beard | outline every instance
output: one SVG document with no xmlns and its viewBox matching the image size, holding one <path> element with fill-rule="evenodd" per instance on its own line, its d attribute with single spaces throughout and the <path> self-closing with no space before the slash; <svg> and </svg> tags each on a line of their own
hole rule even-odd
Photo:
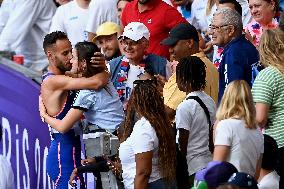
<svg viewBox="0 0 284 189">
<path fill-rule="evenodd" d="M 71 63 L 69 62 L 67 63 L 63 63 L 57 56 L 56 58 L 56 67 L 63 73 L 67 72 L 65 71 L 70 71 L 72 67 Z"/>
</svg>

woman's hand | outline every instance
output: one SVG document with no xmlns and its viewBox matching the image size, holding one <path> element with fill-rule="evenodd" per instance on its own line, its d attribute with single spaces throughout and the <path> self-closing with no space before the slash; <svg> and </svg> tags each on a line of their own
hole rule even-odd
<svg viewBox="0 0 284 189">
<path fill-rule="evenodd" d="M 104 56 L 101 52 L 95 52 L 93 57 L 91 57 L 92 66 L 98 68 L 105 68 L 103 69 L 107 70 L 106 64 L 107 62 Z"/>
<path fill-rule="evenodd" d="M 74 186 L 73 181 L 77 176 L 78 174 L 77 168 L 75 168 L 72 173 L 69 180 L 69 184 L 72 186 Z"/>
<path fill-rule="evenodd" d="M 115 161 L 108 160 L 107 165 L 108 163 L 109 168 L 113 173 L 115 176 L 120 177 L 121 177 L 122 169 L 122 168 L 121 164 L 119 160 L 115 160 Z"/>
</svg>

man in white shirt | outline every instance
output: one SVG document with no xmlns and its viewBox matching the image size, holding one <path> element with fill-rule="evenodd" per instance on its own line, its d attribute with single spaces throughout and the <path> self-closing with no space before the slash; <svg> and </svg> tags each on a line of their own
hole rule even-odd
<svg viewBox="0 0 284 189">
<path fill-rule="evenodd" d="M 88 33 L 88 37 L 89 41 L 93 41 L 92 40 L 95 36 L 96 31 L 98 27 L 98 26 L 107 21 L 113 22 L 115 23 L 119 23 L 119 21 L 117 15 L 117 10 L 116 5 L 117 1 L 113 0 L 91 0 L 89 8 L 90 8 L 87 23 L 86 30 Z"/>
<path fill-rule="evenodd" d="M 196 172 L 206 167 L 207 164 L 212 160 L 212 156 L 209 150 L 209 127 L 211 127 L 215 121 L 216 107 L 214 100 L 203 91 L 206 84 L 205 76 L 206 77 L 205 63 L 200 58 L 193 56 L 189 56 L 189 57 L 182 59 L 177 66 L 176 71 L 176 80 L 178 89 L 186 93 L 186 98 L 178 105 L 176 113 L 176 127 L 179 133 L 179 143 L 180 149 L 183 155 L 186 156 L 189 176 L 189 188 L 193 186 L 194 177 Z"/>
<path fill-rule="evenodd" d="M 42 47 L 42 43 L 44 36 L 48 33 L 50 26 L 51 21 L 56 9 L 54 2 L 50 0 L 4 0 L 1 6 L 0 13 L 0 51 L 14 51 L 18 54 L 24 55 L 24 66 L 40 72 L 47 67 L 48 63 L 47 59 L 45 55 Z"/>
<path fill-rule="evenodd" d="M 279 182 L 280 178 L 276 171 L 275 170 L 277 163 L 278 146 L 276 141 L 271 137 L 268 135 L 264 134 L 264 151 L 263 155 L 261 168 L 260 173 L 260 175 L 258 179 L 259 184 L 258 185 L 259 189 L 279 189 Z"/>
<path fill-rule="evenodd" d="M 86 31 L 85 30 L 87 23 L 88 14 L 88 10 L 89 4 L 91 0 L 74 0 L 70 2 L 59 7 L 58 8 L 52 20 L 51 26 L 50 28 L 50 32 L 57 31 L 61 31 L 66 33 L 73 47 L 77 42 L 87 41 L 88 39 L 88 35 Z"/>
</svg>

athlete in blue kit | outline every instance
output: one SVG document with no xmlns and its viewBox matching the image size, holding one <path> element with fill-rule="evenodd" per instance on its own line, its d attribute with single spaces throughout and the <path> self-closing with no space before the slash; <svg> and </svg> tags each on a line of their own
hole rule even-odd
<svg viewBox="0 0 284 189">
<path fill-rule="evenodd" d="M 70 42 L 64 32 L 57 31 L 46 35 L 43 42 L 43 47 L 49 61 L 48 72 L 43 77 L 43 81 L 41 87 L 41 96 L 47 110 L 48 114 L 59 119 L 62 119 L 70 109 L 76 94 L 73 90 L 82 89 L 92 89 L 96 90 L 107 84 L 109 77 L 107 72 L 103 72 L 89 78 L 78 78 L 66 77 L 64 76 L 65 72 L 70 71 L 72 66 L 70 62 L 72 55 L 72 47 Z M 65 133 L 60 133 L 54 129 L 51 129 L 52 140 L 47 159 L 47 170 L 48 174 L 52 180 L 56 189 L 68 189 L 68 180 L 74 168 L 81 165 L 80 161 L 81 159 L 81 150 L 80 137 L 76 134 L 74 128 Z M 98 53 L 94 64 L 99 64 L 98 67 L 104 66 L 104 60 Z M 85 187 L 82 175 L 79 175 L 80 184 L 80 188 L 85 188 Z"/>
</svg>

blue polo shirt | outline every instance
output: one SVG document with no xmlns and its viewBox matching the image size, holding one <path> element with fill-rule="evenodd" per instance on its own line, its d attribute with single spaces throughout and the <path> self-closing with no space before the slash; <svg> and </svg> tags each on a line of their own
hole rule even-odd
<svg viewBox="0 0 284 189">
<path fill-rule="evenodd" d="M 223 95 L 225 89 L 230 82 L 236 80 L 245 80 L 251 86 L 258 72 L 261 68 L 259 61 L 259 54 L 257 50 L 253 44 L 246 39 L 244 35 L 242 35 L 232 40 L 225 48 L 221 56 L 221 60 L 219 68 L 219 88 L 218 101 L 220 102 Z"/>
</svg>

